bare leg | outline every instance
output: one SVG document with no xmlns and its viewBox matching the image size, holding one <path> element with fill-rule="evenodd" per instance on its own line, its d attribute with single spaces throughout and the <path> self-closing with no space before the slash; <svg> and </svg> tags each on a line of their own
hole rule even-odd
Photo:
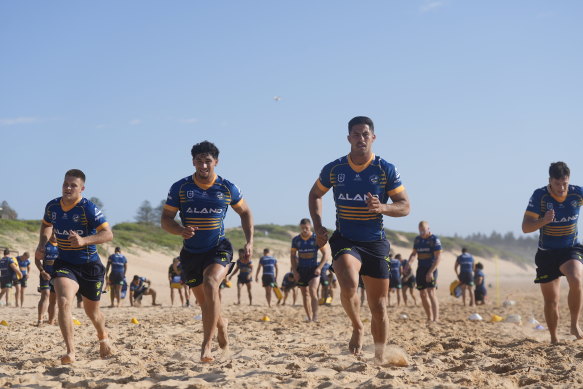
<svg viewBox="0 0 583 389">
<path fill-rule="evenodd" d="M 236 305 L 240 305 L 241 303 L 241 294 L 242 284 L 238 282 L 237 283 L 237 301 Z"/>
<path fill-rule="evenodd" d="M 173 307 L 174 303 L 174 297 L 175 293 L 174 288 L 173 289 L 171 285 L 170 288 L 170 293 L 171 303 L 171 307 Z M 181 301 L 182 299 L 182 294 L 181 296 Z"/>
<path fill-rule="evenodd" d="M 334 269 L 336 273 L 340 287 L 340 292 L 341 302 L 344 309 L 352 323 L 353 333 L 349 343 L 349 350 L 354 354 L 360 354 L 362 350 L 363 339 L 363 325 L 360 316 L 360 301 L 357 293 L 358 285 L 359 273 L 361 265 L 357 258 L 349 254 L 345 254 L 338 257 L 334 262 Z"/>
<path fill-rule="evenodd" d="M 15 306 L 18 307 L 19 307 L 20 295 L 21 287 L 19 284 L 15 284 Z"/>
<path fill-rule="evenodd" d="M 564 263 L 560 268 L 561 272 L 566 275 L 569 286 L 568 300 L 568 304 L 570 312 L 571 324 L 571 334 L 575 336 L 578 339 L 583 339 L 583 333 L 579 325 L 579 317 L 582 309 L 583 301 L 583 292 L 582 288 L 583 276 L 583 264 L 577 260 L 571 260 Z"/>
<path fill-rule="evenodd" d="M 409 305 L 408 304 L 407 295 L 407 291 L 409 288 L 405 286 L 403 288 L 403 301 L 405 306 Z"/>
<path fill-rule="evenodd" d="M 97 332 L 97 336 L 99 340 L 100 354 L 101 358 L 106 358 L 111 355 L 112 351 L 108 341 L 108 335 L 105 328 L 105 319 L 103 314 L 100 310 L 100 302 L 87 299 L 88 298 L 83 297 L 83 307 L 87 316 L 92 322 Z"/>
<path fill-rule="evenodd" d="M 249 282 L 245 285 L 247 285 L 247 288 L 249 300 L 249 304 L 251 307 L 252 303 L 252 295 L 251 288 L 251 284 L 253 283 Z"/>
<path fill-rule="evenodd" d="M 38 305 L 38 315 L 37 326 L 40 326 L 42 323 L 44 315 L 46 312 L 48 307 L 49 301 L 49 295 L 50 291 L 47 289 L 42 289 L 41 292 L 41 296 Z"/>
<path fill-rule="evenodd" d="M 21 285 L 20 296 L 20 306 L 23 307 L 24 307 L 24 301 L 25 291 L 26 287 L 22 286 Z"/>
<path fill-rule="evenodd" d="M 308 287 L 306 286 L 301 286 L 300 289 L 302 298 L 303 306 L 305 310 L 308 322 L 312 320 L 312 310 L 311 301 L 309 295 Z"/>
<path fill-rule="evenodd" d="M 311 321 L 317 321 L 318 317 L 319 301 L 317 292 L 320 281 L 320 277 L 318 276 L 310 280 L 308 286 L 309 293 L 311 301 L 311 310 L 312 314 Z"/>
<path fill-rule="evenodd" d="M 203 340 L 201 354 L 201 361 L 206 362 L 210 362 L 214 360 L 211 350 L 211 342 L 216 329 L 218 329 L 217 335 L 219 346 L 224 349 L 228 348 L 227 327 L 227 322 L 221 318 L 221 304 L 219 296 L 219 287 L 226 274 L 228 267 L 224 267 L 219 264 L 213 264 L 206 267 L 203 274 L 203 283 L 193 289 L 195 295 L 202 309 L 203 333 Z"/>
<path fill-rule="evenodd" d="M 472 286 L 468 286 L 469 295 L 470 299 L 470 306 L 475 306 L 475 297 L 474 290 Z"/>
<path fill-rule="evenodd" d="M 116 302 L 115 306 L 118 307 L 120 306 L 121 300 L 121 293 L 122 285 L 117 285 L 117 284 L 113 286 L 114 298 L 114 299 Z"/>
<path fill-rule="evenodd" d="M 420 290 L 420 295 L 422 304 L 427 317 L 427 321 L 432 321 L 433 319 L 432 313 L 431 304 L 428 293 L 428 289 L 424 289 Z"/>
<path fill-rule="evenodd" d="M 263 288 L 265 288 L 266 298 L 268 306 L 269 307 L 271 307 L 271 300 L 272 288 L 269 286 L 267 286 Z"/>
<path fill-rule="evenodd" d="M 48 324 L 52 325 L 55 323 L 56 303 L 57 299 L 56 298 L 56 293 L 54 292 L 50 292 L 49 296 L 48 315 Z"/>
<path fill-rule="evenodd" d="M 412 298 L 414 302 L 414 306 L 417 306 L 417 303 L 416 298 L 414 294 L 414 292 L 415 288 L 410 288 L 410 293 Z"/>
<path fill-rule="evenodd" d="M 560 285 L 560 279 L 556 279 L 547 283 L 540 283 L 541 291 L 543 295 L 544 303 L 544 310 L 545 318 L 551 337 L 551 343 L 555 344 L 558 343 L 557 330 L 559 315 L 559 307 Z"/>
<path fill-rule="evenodd" d="M 388 320 L 387 311 L 389 284 L 389 279 L 371 278 L 373 277 L 363 276 L 368 304 L 372 315 L 371 326 L 371 330 L 375 347 L 375 360 L 380 363 L 383 362 L 385 346 L 388 339 Z"/>
<path fill-rule="evenodd" d="M 70 364 L 75 362 L 75 357 L 74 334 L 72 323 L 72 305 L 79 287 L 78 283 L 68 278 L 62 277 L 57 277 L 54 281 L 54 286 L 56 293 L 59 310 L 58 315 L 58 323 L 65 342 L 66 350 L 66 354 L 61 357 L 61 364 Z"/>
<path fill-rule="evenodd" d="M 429 297 L 429 300 L 431 304 L 432 317 L 434 322 L 440 321 L 439 320 L 439 302 L 437 296 L 435 292 L 435 288 L 429 288 L 427 292 Z"/>
</svg>

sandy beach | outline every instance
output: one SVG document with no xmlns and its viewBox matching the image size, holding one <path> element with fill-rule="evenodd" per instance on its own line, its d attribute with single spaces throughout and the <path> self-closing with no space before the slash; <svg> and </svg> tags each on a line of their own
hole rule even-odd
<svg viewBox="0 0 583 389">
<path fill-rule="evenodd" d="M 319 323 L 306 323 L 299 295 L 297 305 L 268 308 L 260 284 L 253 283 L 254 306 L 248 306 L 246 293 L 242 299 L 243 305 L 235 305 L 237 288 L 224 289 L 223 294 L 223 312 L 229 320 L 230 350 L 226 353 L 216 352 L 217 360 L 211 364 L 199 363 L 202 328 L 199 307 L 170 307 L 166 274 L 172 255 L 128 249 L 129 275 L 138 274 L 151 278 L 160 296 L 161 307 L 150 307 L 150 296 L 145 296 L 143 308 L 129 307 L 127 299 L 122 308 L 110 309 L 107 294 L 102 303 L 115 353 L 111 359 L 101 360 L 98 356 L 98 345 L 93 328 L 81 309 L 75 309 L 73 314 L 82 324 L 75 327 L 78 360 L 73 366 L 61 366 L 57 361 L 63 350 L 61 334 L 57 326 L 35 327 L 38 296 L 36 285 L 37 271 L 33 271 L 24 308 L 0 307 L 0 320 L 6 320 L 9 326 L 0 326 L 0 364 L 0 387 L 7 387 L 184 388 L 238 387 L 249 388 L 298 387 L 309 388 L 452 387 L 492 387 L 503 388 L 526 387 L 583 387 L 583 342 L 574 340 L 569 334 L 565 281 L 563 281 L 560 333 L 562 344 L 550 346 L 548 331 L 534 329 L 533 317 L 544 324 L 540 291 L 532 282 L 534 269 L 520 267 L 505 261 L 496 262 L 479 258 L 485 265 L 490 304 L 473 308 L 463 307 L 460 299 L 449 296 L 448 284 L 454 278 L 453 267 L 455 253 L 445 253 L 440 269 L 439 292 L 442 315 L 442 322 L 427 324 L 421 306 L 389 307 L 390 331 L 388 357 L 403 355 L 409 366 L 376 365 L 373 360 L 374 348 L 370 334 L 370 313 L 366 303 L 361 312 L 366 325 L 363 355 L 356 357 L 350 354 L 347 345 L 351 333 L 348 320 L 337 298 L 330 307 L 322 305 Z M 494 313 L 505 318 L 512 314 L 521 316 L 521 323 L 489 322 Z M 281 259 L 280 272 L 289 270 L 288 253 L 275 252 Z M 483 321 L 467 320 L 472 313 L 481 314 Z M 397 247 L 395 251 L 408 255 L 410 249 Z M 506 298 L 516 301 L 514 305 L 504 306 Z M 131 318 L 136 318 L 140 324 L 131 324 Z M 266 315 L 270 317 L 268 322 L 259 320 Z"/>
</svg>

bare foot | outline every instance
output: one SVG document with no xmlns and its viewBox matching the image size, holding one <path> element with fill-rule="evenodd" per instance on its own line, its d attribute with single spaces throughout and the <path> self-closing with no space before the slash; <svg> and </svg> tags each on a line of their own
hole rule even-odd
<svg viewBox="0 0 583 389">
<path fill-rule="evenodd" d="M 111 347 L 109 343 L 109 338 L 105 338 L 100 340 L 99 341 L 100 352 L 100 356 L 103 360 L 104 359 L 112 355 L 112 351 Z"/>
<path fill-rule="evenodd" d="M 75 354 L 74 352 L 63 355 L 61 358 L 61 364 L 65 365 L 74 363 L 76 361 Z"/>
<path fill-rule="evenodd" d="M 571 334 L 575 336 L 578 340 L 583 339 L 583 333 L 579 327 L 578 325 L 575 325 L 571 327 Z"/>
<path fill-rule="evenodd" d="M 362 350 L 362 345 L 363 329 L 361 328 L 359 329 L 353 329 L 353 333 L 351 338 L 349 342 L 349 349 L 352 354 L 356 355 L 360 355 Z"/>
<path fill-rule="evenodd" d="M 212 356 L 211 347 L 211 342 L 210 341 L 205 346 L 204 342 L 202 347 L 201 354 L 201 359 L 200 357 L 201 362 L 207 363 L 212 362 L 214 361 L 214 357 Z"/>
<path fill-rule="evenodd" d="M 385 348 L 385 344 L 375 344 L 375 355 L 374 360 L 376 364 L 382 364 L 386 361 L 384 361 L 385 357 L 384 354 Z"/>
<path fill-rule="evenodd" d="M 217 341 L 220 348 L 224 350 L 228 349 L 229 342 L 228 341 L 228 320 L 224 318 L 222 318 L 223 325 L 221 326 L 217 326 Z"/>
<path fill-rule="evenodd" d="M 554 345 L 558 345 L 559 343 L 558 338 L 555 336 L 551 336 L 551 344 Z"/>
<path fill-rule="evenodd" d="M 214 361 L 214 358 L 212 356 L 209 356 L 205 357 L 201 357 L 201 362 L 206 363 L 210 363 Z"/>
</svg>

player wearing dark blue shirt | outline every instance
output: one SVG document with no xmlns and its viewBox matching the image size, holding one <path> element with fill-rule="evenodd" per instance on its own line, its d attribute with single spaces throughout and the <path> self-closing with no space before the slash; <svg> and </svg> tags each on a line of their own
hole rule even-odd
<svg viewBox="0 0 583 389">
<path fill-rule="evenodd" d="M 224 349 L 228 346 L 227 330 L 225 322 L 221 318 L 219 287 L 231 268 L 233 253 L 232 245 L 225 236 L 223 222 L 229 205 L 240 216 L 241 224 L 247 242 L 244 247 L 246 259 L 251 257 L 253 245 L 253 220 L 251 211 L 242 196 L 238 187 L 229 181 L 215 174 L 215 168 L 219 161 L 219 150 L 214 144 L 204 141 L 192 147 L 191 152 L 195 173 L 174 183 L 171 188 L 161 218 L 161 227 L 171 234 L 183 236 L 184 241 L 180 255 L 182 270 L 182 279 L 193 291 L 201 306 L 203 319 L 203 338 L 201 354 L 201 361 L 210 362 L 214 360 L 211 351 L 211 341 L 216 330 L 219 346 Z M 174 220 L 179 211 L 181 224 Z"/>
<path fill-rule="evenodd" d="M 317 321 L 318 317 L 318 289 L 322 268 L 327 261 L 327 246 L 319 248 L 316 241 L 316 235 L 312 232 L 310 219 L 305 218 L 300 221 L 300 227 L 301 233 L 292 239 L 290 258 L 295 280 L 301 291 L 304 307 L 308 321 Z M 322 255 L 321 259 L 318 263 L 318 251 L 321 251 Z"/>
<path fill-rule="evenodd" d="M 241 301 L 241 289 L 245 284 L 247 289 L 249 301 L 249 305 L 252 305 L 252 295 L 251 290 L 253 277 L 252 273 L 253 269 L 253 264 L 250 259 L 245 257 L 245 249 L 239 249 L 238 252 L 239 257 L 236 263 L 235 268 L 232 273 L 229 277 L 229 280 L 235 276 L 239 272 L 237 280 L 237 305 L 240 305 Z"/>
<path fill-rule="evenodd" d="M 539 283 L 543 294 L 545 318 L 547 323 L 553 344 L 558 343 L 557 331 L 559 315 L 560 276 L 566 276 L 569 287 L 569 307 L 571 318 L 571 334 L 578 339 L 583 339 L 583 332 L 578 324 L 583 302 L 583 246 L 579 243 L 577 227 L 580 209 L 583 204 L 583 188 L 569 184 L 570 170 L 564 162 L 555 162 L 550 165 L 549 172 L 549 184 L 545 187 L 535 190 L 529 201 L 523 220 L 522 229 L 524 233 L 539 231 L 539 243 L 535 261 L 537 267 L 535 283 Z"/>
<path fill-rule="evenodd" d="M 466 292 L 469 293 L 469 306 L 473 306 L 475 303 L 475 297 L 473 289 L 474 283 L 474 259 L 472 255 L 467 252 L 469 251 L 465 248 L 462 248 L 462 254 L 456 258 L 456 262 L 454 266 L 454 270 L 461 284 L 463 305 L 466 306 Z"/>
<path fill-rule="evenodd" d="M 97 331 L 101 357 L 105 358 L 111 354 L 111 348 L 108 342 L 104 316 L 98 307 L 104 280 L 105 269 L 97 253 L 96 245 L 113 240 L 113 234 L 102 212 L 90 201 L 82 196 L 85 185 L 85 175 L 81 170 L 73 169 L 66 172 L 62 188 L 62 197 L 50 201 L 46 206 L 41 227 L 39 243 L 36 250 L 35 259 L 43 260 L 46 245 L 53 233 L 57 240 L 59 256 L 54 265 L 54 285 L 59 306 L 59 325 L 66 344 L 67 352 L 61 359 L 61 363 L 66 364 L 75 362 L 75 346 L 74 346 L 71 308 L 76 294 L 78 290 L 82 296 L 86 313 L 90 318 Z"/>
<path fill-rule="evenodd" d="M 15 303 L 16 307 L 20 306 L 20 308 L 24 306 L 24 293 L 27 286 L 27 281 L 28 281 L 31 262 L 30 261 L 30 256 L 28 252 L 24 252 L 21 256 L 17 256 L 16 259 L 19 268 L 23 277 L 17 278 L 17 274 L 13 274 L 13 284 L 15 287 Z"/>
<path fill-rule="evenodd" d="M 135 275 L 129 285 L 130 293 L 130 305 L 140 307 L 143 296 L 148 295 L 152 296 L 152 305 L 157 307 L 156 299 L 157 293 L 151 286 L 151 281 L 146 278 Z"/>
<path fill-rule="evenodd" d="M 423 221 L 419 223 L 419 231 L 420 235 L 415 238 L 413 250 L 409 258 L 409 265 L 411 267 L 416 257 L 418 257 L 418 263 L 416 276 L 417 288 L 420 292 L 422 303 L 427 316 L 428 321 L 439 321 L 439 304 L 435 290 L 438 273 L 437 269 L 440 262 L 440 256 L 442 248 L 439 238 L 431 233 L 428 221 Z"/>
<path fill-rule="evenodd" d="M 388 306 L 391 307 L 391 294 L 395 293 L 397 297 L 397 306 L 400 306 L 402 291 L 402 285 L 401 281 L 402 267 L 401 259 L 400 255 L 393 258 L 389 257 L 390 277 L 390 287 L 388 297 Z"/>
<path fill-rule="evenodd" d="M 114 254 L 109 256 L 105 272 L 108 277 L 108 282 L 111 288 L 111 303 L 110 307 L 119 307 L 121 300 L 121 291 L 127 271 L 127 259 L 121 252 L 121 248 L 116 246 Z M 111 269 L 110 273 L 107 272 Z"/>
<path fill-rule="evenodd" d="M 382 361 L 386 342 L 388 338 L 387 297 L 389 286 L 389 266 L 386 258 L 391 246 L 385 236 L 383 225 L 383 215 L 394 217 L 406 216 L 409 212 L 409 200 L 398 173 L 394 165 L 375 155 L 371 149 L 376 138 L 373 121 L 368 117 L 358 116 L 349 121 L 347 139 L 350 145 L 350 153 L 324 166 L 309 195 L 309 208 L 319 247 L 323 247 L 328 240 L 328 232 L 322 223 L 322 198 L 329 189 L 333 189 L 333 196 L 336 207 L 336 230 L 330 238 L 330 244 L 333 261 L 332 267 L 337 275 L 341 290 L 342 305 L 351 321 L 353 329 L 348 349 L 355 354 L 360 354 L 362 350 L 363 325 L 360 316 L 360 302 L 357 295 L 358 280 L 360 274 L 366 287 L 368 300 L 372 315 L 371 326 L 377 360 Z"/>
<path fill-rule="evenodd" d="M 262 285 L 265 290 L 266 299 L 269 307 L 271 307 L 271 295 L 274 287 L 277 283 L 278 270 L 277 259 L 272 256 L 270 248 L 266 248 L 263 252 L 264 255 L 260 258 L 258 267 L 256 273 L 256 282 L 259 282 L 259 274 L 262 268 L 263 269 L 262 278 Z"/>
<path fill-rule="evenodd" d="M 53 274 L 53 267 L 55 262 L 58 258 L 58 245 L 54 233 L 45 246 L 44 255 L 43 260 L 35 258 L 35 264 L 40 273 L 39 278 L 39 286 L 38 290 L 41 294 L 41 295 L 38 305 L 38 317 L 37 326 L 41 326 L 44 316 L 48 311 L 48 319 L 47 323 L 50 325 L 54 324 L 55 316 L 56 296 L 51 278 Z"/>
<path fill-rule="evenodd" d="M 476 269 L 474 275 L 475 290 L 474 292 L 476 305 L 482 305 L 486 303 L 487 290 L 485 286 L 485 276 L 483 270 L 483 266 L 479 261 L 475 267 Z"/>
<path fill-rule="evenodd" d="M 16 274 L 18 278 L 23 277 L 18 266 L 18 262 L 12 257 L 10 257 L 10 251 L 7 247 L 4 251 L 4 256 L 0 260 L 0 300 L 6 295 L 6 305 L 8 305 L 9 297 L 9 289 L 12 288 L 13 282 L 13 274 Z"/>
<path fill-rule="evenodd" d="M 396 259 L 397 257 L 401 260 L 402 266 L 402 281 L 401 279 L 402 287 L 402 293 L 405 306 L 409 305 L 408 304 L 408 300 L 407 291 L 409 291 L 410 296 L 413 300 L 415 307 L 417 304 L 416 298 L 414 292 L 416 289 L 416 279 L 412 268 L 409 264 L 409 260 L 402 258 L 400 254 L 397 254 Z"/>
</svg>

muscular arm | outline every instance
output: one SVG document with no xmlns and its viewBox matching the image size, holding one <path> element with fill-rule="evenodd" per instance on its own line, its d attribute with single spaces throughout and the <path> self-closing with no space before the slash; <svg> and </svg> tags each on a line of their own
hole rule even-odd
<svg viewBox="0 0 583 389">
<path fill-rule="evenodd" d="M 42 222 L 39 235 L 39 242 L 37 247 L 35 251 L 35 264 L 38 258 L 39 261 L 44 259 L 45 247 L 51 236 L 53 231 L 52 225 L 48 225 Z"/>
<path fill-rule="evenodd" d="M 455 274 L 459 277 L 459 274 L 458 269 L 460 265 L 459 266 L 459 262 L 456 261 L 455 265 L 454 266 L 454 270 Z"/>
<path fill-rule="evenodd" d="M 242 200 L 238 203 L 232 207 L 238 214 L 241 220 L 241 225 L 245 235 L 246 243 L 244 249 L 246 258 L 251 258 L 253 250 L 253 237 L 254 233 L 253 218 L 252 213 L 246 202 Z"/>
<path fill-rule="evenodd" d="M 411 267 L 412 267 L 412 265 L 417 256 L 417 252 L 416 249 L 413 249 L 409 257 L 408 265 Z"/>
<path fill-rule="evenodd" d="M 322 198 L 326 193 L 318 187 L 317 183 L 315 183 L 309 193 L 308 200 L 309 209 L 312 220 L 314 227 L 314 232 L 316 233 L 317 243 L 319 247 L 323 247 L 326 243 L 328 239 L 328 234 L 327 229 L 323 227 L 322 222 Z"/>
<path fill-rule="evenodd" d="M 538 218 L 534 216 L 534 214 L 529 213 L 525 213 L 522 224 L 522 231 L 525 233 L 529 233 L 534 232 L 540 229 L 554 220 L 555 215 L 554 210 L 548 210 L 542 218 Z"/>
<path fill-rule="evenodd" d="M 176 222 L 175 218 L 178 211 L 164 208 L 162 213 L 161 220 L 161 228 L 170 233 L 175 235 L 179 235 L 183 237 L 183 239 L 188 239 L 192 237 L 195 233 L 197 229 L 196 227 L 187 226 L 183 226 Z"/>
<path fill-rule="evenodd" d="M 231 280 L 239 270 L 239 265 L 237 262 L 233 271 L 229 277 L 228 280 Z"/>
<path fill-rule="evenodd" d="M 292 248 L 290 254 L 291 269 L 294 274 L 295 276 L 297 272 L 298 263 L 297 250 L 294 248 Z"/>
<path fill-rule="evenodd" d="M 389 204 L 385 204 L 381 203 L 379 198 L 374 196 L 370 193 L 367 194 L 367 205 L 370 212 L 375 213 L 379 213 L 387 216 L 396 217 L 400 217 L 407 216 L 410 211 L 410 205 L 408 195 L 405 189 L 402 192 L 389 196 L 393 203 Z"/>
<path fill-rule="evenodd" d="M 256 282 L 258 282 L 258 278 L 262 265 L 263 264 L 259 263 L 256 274 Z"/>
<path fill-rule="evenodd" d="M 435 260 L 431 268 L 429 269 L 428 274 L 431 274 L 437 269 L 441 259 L 441 251 L 435 251 L 434 254 Z"/>
<path fill-rule="evenodd" d="M 329 245 L 325 245 L 325 246 L 320 248 L 320 251 L 322 255 L 320 262 L 318 265 L 317 271 L 318 270 L 321 274 L 321 271 L 326 262 L 328 261 Z"/>
<path fill-rule="evenodd" d="M 99 230 L 96 234 L 83 237 L 79 236 L 75 231 L 71 231 L 68 239 L 72 247 L 82 247 L 90 245 L 95 245 L 105 243 L 111 241 L 113 238 L 113 233 L 110 226 L 107 223 L 103 228 Z"/>
</svg>

